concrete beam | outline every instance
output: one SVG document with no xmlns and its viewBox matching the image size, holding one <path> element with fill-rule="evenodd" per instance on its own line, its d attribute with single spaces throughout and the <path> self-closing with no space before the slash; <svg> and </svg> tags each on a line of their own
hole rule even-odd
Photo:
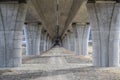
<svg viewBox="0 0 120 80">
<path fill-rule="evenodd" d="M 61 36 L 63 36 L 66 31 L 73 20 L 75 16 L 79 10 L 83 2 L 87 0 L 73 0 L 73 5 L 72 3 L 71 9 L 69 13 L 68 17 L 65 23 L 64 29 L 62 30 L 64 30 Z"/>
</svg>

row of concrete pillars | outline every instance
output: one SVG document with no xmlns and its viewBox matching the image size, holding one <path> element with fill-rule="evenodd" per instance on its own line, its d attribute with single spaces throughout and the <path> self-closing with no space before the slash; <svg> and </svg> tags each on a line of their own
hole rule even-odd
<svg viewBox="0 0 120 80">
<path fill-rule="evenodd" d="M 40 53 L 42 53 L 48 50 L 52 47 L 52 40 L 49 35 L 46 31 L 41 24 L 37 23 L 27 23 L 24 28 L 25 35 L 26 39 L 26 54 L 29 55 L 40 55 Z"/>
<path fill-rule="evenodd" d="M 22 42 L 23 32 L 22 30 L 25 22 L 25 18 L 27 10 L 27 4 L 25 3 L 8 2 L 7 2 L 3 3 L 0 3 L 0 67 L 16 67 L 21 66 L 22 62 Z M 36 22 L 37 23 L 27 23 L 24 28 L 26 36 L 27 42 L 27 55 L 40 55 L 40 53 L 47 51 L 52 45 L 51 40 L 52 40 L 47 33 L 40 24 Z"/>
<path fill-rule="evenodd" d="M 109 67 L 118 66 L 119 64 L 119 44 L 120 24 L 120 3 L 87 3 L 87 7 L 89 15 L 90 23 L 93 39 L 93 65 L 96 66 Z M 22 28 L 24 24 L 25 20 L 25 16 L 27 8 L 27 5 L 24 3 L 4 2 L 6 3 L 0 3 L 0 67 L 17 67 L 21 65 L 22 63 L 22 45 L 21 47 L 22 41 Z M 44 31 L 42 35 L 41 26 L 40 28 L 38 24 L 29 24 L 28 22 L 28 25 L 26 27 L 27 46 L 27 51 L 28 55 L 34 55 L 32 54 L 39 55 L 39 51 L 40 52 L 44 51 L 50 48 L 51 42 L 50 38 L 45 36 L 48 36 Z M 87 45 L 88 45 L 87 41 L 89 30 L 89 29 L 88 25 L 83 25 L 73 24 L 73 35 L 70 31 L 68 35 L 69 36 L 66 36 L 62 42 L 66 44 L 68 44 L 63 46 L 69 49 L 75 51 L 77 55 L 81 54 L 82 55 L 87 55 Z"/>
<path fill-rule="evenodd" d="M 87 3 L 87 7 L 89 15 L 90 24 L 91 25 L 85 24 L 87 25 L 77 24 L 77 23 L 72 25 L 73 31 L 68 31 L 63 40 L 64 47 L 73 51 L 77 54 L 75 55 L 87 55 L 88 53 L 87 49 L 88 47 L 88 36 L 89 30 L 91 28 L 92 35 L 93 39 L 92 38 L 93 50 L 93 64 L 94 66 L 103 67 L 112 67 L 119 66 L 119 46 L 120 24 L 120 3 Z M 88 27 L 90 26 L 90 28 Z"/>
<path fill-rule="evenodd" d="M 87 49 L 88 51 L 87 47 L 88 49 L 88 41 L 90 30 L 89 24 L 73 24 L 72 29 L 72 31 L 68 31 L 63 40 L 63 46 L 68 49 L 75 52 L 77 56 L 78 55 L 87 55 L 88 53 Z"/>
</svg>

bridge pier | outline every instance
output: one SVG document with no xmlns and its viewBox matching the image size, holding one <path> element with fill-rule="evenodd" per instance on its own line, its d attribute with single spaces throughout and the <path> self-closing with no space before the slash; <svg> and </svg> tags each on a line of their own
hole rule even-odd
<svg viewBox="0 0 120 80">
<path fill-rule="evenodd" d="M 16 67 L 21 66 L 22 62 L 22 27 L 24 23 L 26 11 L 27 7 L 25 3 L 17 3 L 13 1 L 13 3 L 7 2 L 1 3 L 0 1 L 0 65 L 1 69 L 3 66 L 3 68 L 6 67 Z"/>
<path fill-rule="evenodd" d="M 66 42 L 67 46 L 67 49 L 70 50 L 70 43 L 69 32 L 66 36 L 66 40 L 67 44 Z"/>
<path fill-rule="evenodd" d="M 79 40 L 78 36 L 79 36 L 77 32 L 77 28 L 76 23 L 72 25 L 74 37 L 75 42 L 74 40 L 75 44 L 75 51 L 76 55 L 79 55 Z"/>
<path fill-rule="evenodd" d="M 26 39 L 27 43 L 26 50 L 27 48 L 26 52 L 27 50 L 27 55 L 40 55 L 39 51 L 40 41 L 41 28 L 43 28 L 38 24 L 40 23 L 27 23 L 26 27 L 25 25 L 26 31 Z"/>
<path fill-rule="evenodd" d="M 67 37 L 66 36 L 68 35 L 65 35 L 64 42 L 64 46 L 67 50 L 68 45 L 67 42 Z"/>
<path fill-rule="evenodd" d="M 48 46 L 47 48 L 48 44 L 48 36 L 47 32 L 43 29 L 41 35 L 40 44 L 40 48 L 39 46 L 40 50 L 40 53 L 42 53 L 48 50 Z"/>
<path fill-rule="evenodd" d="M 50 49 L 48 48 L 49 42 L 49 35 L 47 35 L 46 46 L 46 50 Z"/>
<path fill-rule="evenodd" d="M 44 46 L 43 48 L 44 44 L 44 33 L 43 28 L 41 32 L 40 43 L 40 52 L 41 54 L 44 50 Z"/>
<path fill-rule="evenodd" d="M 74 45 L 75 42 L 73 32 L 69 32 L 69 35 L 68 33 L 70 43 L 69 46 L 70 44 L 70 49 L 71 51 L 75 51 L 75 43 Z"/>
<path fill-rule="evenodd" d="M 119 41 L 120 37 L 119 39 L 120 29 L 120 3 L 87 3 L 87 8 L 89 13 L 91 28 L 93 40 L 93 64 L 94 66 L 103 67 L 114 67 L 119 65 Z"/>
<path fill-rule="evenodd" d="M 79 43 L 78 41 L 79 47 L 79 55 L 85 55 L 83 56 L 88 55 L 88 41 L 90 30 L 89 24 L 76 24 L 77 28 L 78 39 Z"/>
<path fill-rule="evenodd" d="M 76 54 L 79 55 L 84 55 L 84 56 L 88 54 L 88 40 L 90 28 L 88 24 L 83 24 L 85 25 L 76 23 L 73 25 L 74 36 L 75 38 L 75 43 L 76 47 L 75 45 L 76 50 Z"/>
<path fill-rule="evenodd" d="M 44 47 L 43 51 L 45 52 L 47 49 L 46 45 L 47 47 L 47 33 L 46 31 L 43 37 L 43 41 L 44 43 L 43 47 Z"/>
</svg>

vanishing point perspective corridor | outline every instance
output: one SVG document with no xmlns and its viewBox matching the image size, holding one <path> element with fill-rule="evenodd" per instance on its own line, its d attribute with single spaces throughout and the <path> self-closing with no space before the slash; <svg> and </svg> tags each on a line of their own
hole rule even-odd
<svg viewBox="0 0 120 80">
<path fill-rule="evenodd" d="M 120 0 L 0 0 L 0 80 L 120 80 Z"/>
</svg>

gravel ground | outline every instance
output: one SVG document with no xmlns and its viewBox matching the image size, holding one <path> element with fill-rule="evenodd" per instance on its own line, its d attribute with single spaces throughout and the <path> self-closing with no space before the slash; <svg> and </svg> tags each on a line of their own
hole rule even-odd
<svg viewBox="0 0 120 80">
<path fill-rule="evenodd" d="M 91 61 L 92 62 L 91 56 L 85 56 L 87 57 L 79 56 L 75 56 L 73 53 L 62 48 L 54 48 L 40 56 L 35 56 L 23 57 L 23 63 L 22 67 L 9 69 L 0 69 L 0 80 L 120 80 L 120 67 L 112 68 L 100 68 L 92 67 Z"/>
</svg>

